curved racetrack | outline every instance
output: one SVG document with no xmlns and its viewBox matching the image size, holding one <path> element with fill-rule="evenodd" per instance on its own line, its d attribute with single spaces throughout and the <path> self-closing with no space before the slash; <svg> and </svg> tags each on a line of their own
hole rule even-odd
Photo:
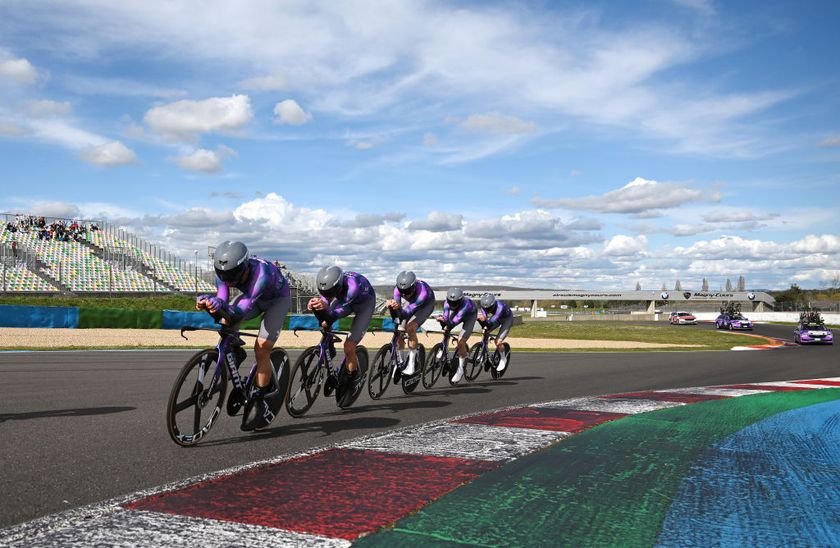
<svg viewBox="0 0 840 548">
<path fill-rule="evenodd" d="M 441 386 L 405 397 L 399 388 L 390 387 L 382 399 L 372 402 L 364 392 L 352 410 L 339 411 L 331 398 L 321 397 L 306 417 L 295 420 L 282 413 L 269 429 L 255 434 L 240 433 L 237 419 L 222 416 L 205 441 L 195 448 L 178 448 L 167 436 L 164 420 L 166 401 L 175 375 L 191 353 L 187 351 L 0 353 L 0 377 L 4 394 L 0 400 L 0 436 L 2 440 L 0 488 L 6 495 L 0 509 L 0 527 L 203 473 L 330 444 L 375 432 L 495 408 L 587 395 L 696 386 L 838 376 L 840 370 L 837 346 L 820 347 L 792 347 L 769 351 L 740 352 L 514 353 L 510 372 L 500 381 L 493 382 L 484 374 L 474 383 L 455 387 Z M 758 326 L 755 333 L 788 339 L 791 326 Z M 673 329 L 713 329 L 708 325 Z M 420 340 L 430 347 L 434 338 Z"/>
</svg>

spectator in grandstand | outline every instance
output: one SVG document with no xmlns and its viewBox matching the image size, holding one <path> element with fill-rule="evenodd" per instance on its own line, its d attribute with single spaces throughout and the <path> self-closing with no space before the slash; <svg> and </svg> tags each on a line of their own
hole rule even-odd
<svg viewBox="0 0 840 548">
<path fill-rule="evenodd" d="M 13 239 L 11 243 L 11 247 L 14 258 L 17 259 L 17 251 L 18 245 L 16 239 Z"/>
<path fill-rule="evenodd" d="M 13 233 L 17 232 L 18 229 L 17 228 L 14 224 L 10 223 L 7 223 L 6 228 L 6 229 L 8 232 Z"/>
</svg>

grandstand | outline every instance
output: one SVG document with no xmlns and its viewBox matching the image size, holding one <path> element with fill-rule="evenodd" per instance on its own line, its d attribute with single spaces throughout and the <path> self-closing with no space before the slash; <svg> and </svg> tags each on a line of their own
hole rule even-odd
<svg viewBox="0 0 840 548">
<path fill-rule="evenodd" d="M 193 294 L 215 292 L 215 277 L 213 271 L 199 267 L 197 252 L 192 262 L 179 258 L 160 246 L 104 221 L 38 217 L 29 215 L 2 214 L 0 235 L 0 292 L 7 294 L 42 294 L 59 293 L 83 295 L 178 293 Z M 281 265 L 291 283 L 297 310 L 301 307 L 304 298 L 315 293 L 314 282 L 311 278 L 293 273 Z"/>
</svg>

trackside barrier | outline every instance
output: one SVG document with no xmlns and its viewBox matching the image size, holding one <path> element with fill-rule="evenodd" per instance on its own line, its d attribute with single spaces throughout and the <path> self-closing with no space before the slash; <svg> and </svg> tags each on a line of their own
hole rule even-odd
<svg viewBox="0 0 840 548">
<path fill-rule="evenodd" d="M 179 329 L 183 326 L 204 327 L 214 328 L 218 325 L 206 312 L 199 312 L 168 310 L 158 311 L 136 310 L 116 308 L 60 307 L 0 305 L 0 327 L 45 328 L 120 328 L 143 329 Z M 319 329 L 319 323 L 313 315 L 288 315 L 283 329 L 299 329 L 315 330 Z M 376 331 L 393 329 L 395 323 L 389 318 L 373 317 L 369 329 Z M 331 326 L 334 330 L 349 330 L 353 318 L 342 318 Z M 240 329 L 258 329 L 262 319 L 255 318 L 242 323 Z"/>
<path fill-rule="evenodd" d="M 0 327 L 73 328 L 79 327 L 79 309 L 75 307 L 50 307 L 6 305 L 0 305 Z"/>
<path fill-rule="evenodd" d="M 162 329 L 179 329 L 183 326 L 202 327 L 206 327 L 211 328 L 216 326 L 214 319 L 204 312 L 192 312 L 169 310 L 164 310 L 161 315 L 162 317 Z"/>
</svg>

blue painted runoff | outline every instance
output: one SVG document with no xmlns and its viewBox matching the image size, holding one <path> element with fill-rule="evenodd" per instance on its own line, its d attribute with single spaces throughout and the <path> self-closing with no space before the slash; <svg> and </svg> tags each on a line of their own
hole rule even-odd
<svg viewBox="0 0 840 548">
<path fill-rule="evenodd" d="M 710 447 L 701 454 L 684 480 L 667 513 L 657 546 L 840 546 L 840 399 L 778 414 L 756 423 Z"/>
</svg>

